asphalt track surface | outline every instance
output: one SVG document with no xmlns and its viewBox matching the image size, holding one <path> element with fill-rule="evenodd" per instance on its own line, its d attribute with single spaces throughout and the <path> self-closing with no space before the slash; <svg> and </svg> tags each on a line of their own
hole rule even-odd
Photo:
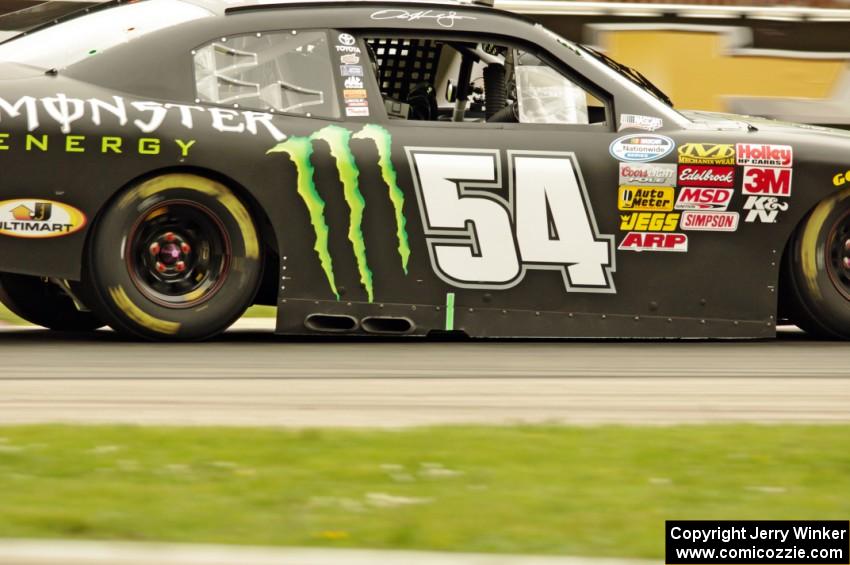
<svg viewBox="0 0 850 565">
<path fill-rule="evenodd" d="M 83 337 L 32 330 L 3 330 L 0 336 L 0 424 L 55 422 L 156 424 L 384 427 L 463 423 L 500 424 L 522 422 L 657 424 L 716 422 L 850 422 L 850 344 L 813 341 L 796 332 L 782 333 L 777 341 L 696 342 L 572 341 L 468 341 L 385 339 L 292 339 L 257 331 L 231 331 L 214 342 L 197 344 L 157 344 L 128 342 L 107 331 Z"/>
</svg>

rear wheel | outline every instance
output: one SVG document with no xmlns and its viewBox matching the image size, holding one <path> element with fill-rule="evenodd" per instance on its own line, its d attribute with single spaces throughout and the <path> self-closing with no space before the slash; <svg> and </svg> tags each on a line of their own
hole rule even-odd
<svg viewBox="0 0 850 565">
<path fill-rule="evenodd" d="M 16 315 L 32 324 L 59 331 L 92 331 L 104 326 L 104 322 L 91 312 L 80 310 L 67 292 L 58 285 L 39 277 L 7 273 L 0 273 L 0 302 Z"/>
<path fill-rule="evenodd" d="M 90 285 L 94 290 L 95 310 L 117 331 L 148 339 L 198 340 L 211 337 L 223 331 L 244 313 L 256 294 L 262 271 L 261 249 L 254 222 L 243 203 L 224 185 L 200 176 L 185 174 L 171 174 L 152 179 L 128 190 L 109 207 L 98 222 L 90 245 L 87 274 Z"/>
<path fill-rule="evenodd" d="M 836 194 L 820 203 L 809 215 L 798 229 L 785 258 L 784 269 L 783 302 L 789 318 L 808 333 L 829 338 L 850 339 L 850 189 Z"/>
</svg>

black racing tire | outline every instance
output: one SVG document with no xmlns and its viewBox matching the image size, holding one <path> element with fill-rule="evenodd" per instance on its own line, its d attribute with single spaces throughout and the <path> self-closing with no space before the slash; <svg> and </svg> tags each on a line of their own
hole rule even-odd
<svg viewBox="0 0 850 565">
<path fill-rule="evenodd" d="M 238 319 L 252 303 L 260 284 L 263 267 L 263 250 L 254 221 L 245 205 L 223 184 L 194 174 L 166 174 L 135 185 L 116 198 L 97 221 L 88 248 L 86 281 L 93 294 L 93 308 L 114 330 L 141 339 L 181 341 L 208 339 L 224 331 Z"/>
<path fill-rule="evenodd" d="M 785 256 L 781 289 L 782 307 L 784 314 L 803 330 L 820 338 L 850 340 L 850 190 L 845 190 L 820 202 L 803 221 L 795 232 Z"/>
<path fill-rule="evenodd" d="M 91 312 L 79 310 L 70 296 L 56 284 L 39 277 L 7 273 L 0 273 L 0 301 L 12 312 L 19 317 L 35 325 L 58 331 L 87 332 L 96 330 L 106 325 L 98 316 Z"/>
</svg>

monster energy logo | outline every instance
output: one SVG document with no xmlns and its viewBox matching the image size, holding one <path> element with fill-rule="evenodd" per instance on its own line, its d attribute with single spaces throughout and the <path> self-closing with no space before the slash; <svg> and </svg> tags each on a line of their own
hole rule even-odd
<svg viewBox="0 0 850 565">
<path fill-rule="evenodd" d="M 373 275 L 368 263 L 362 224 L 366 204 L 359 184 L 359 170 L 350 146 L 350 139 L 370 140 L 375 144 L 379 157 L 378 164 L 394 210 L 399 254 L 403 271 L 407 275 L 410 250 L 406 228 L 406 219 L 403 212 L 404 195 L 397 183 L 397 175 L 391 161 L 391 134 L 381 126 L 369 124 L 354 134 L 346 128 L 330 125 L 307 137 L 292 137 L 272 148 L 268 153 L 286 153 L 297 169 L 297 191 L 306 206 L 315 234 L 315 249 L 330 287 L 336 298 L 340 298 L 336 284 L 332 258 L 328 248 L 329 230 L 324 214 L 325 203 L 318 192 L 315 181 L 315 170 L 311 162 L 314 141 L 321 141 L 329 146 L 331 155 L 335 160 L 345 199 L 350 212 L 348 238 L 351 243 L 360 276 L 360 280 L 367 293 L 369 302 L 373 302 L 374 294 Z"/>
</svg>

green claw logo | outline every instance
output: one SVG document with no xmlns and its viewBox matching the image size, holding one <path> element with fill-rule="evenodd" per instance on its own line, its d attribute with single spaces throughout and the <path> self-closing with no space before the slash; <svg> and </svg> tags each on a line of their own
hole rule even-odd
<svg viewBox="0 0 850 565">
<path fill-rule="evenodd" d="M 331 125 L 307 137 L 292 137 L 271 149 L 268 153 L 286 153 L 297 169 L 297 191 L 305 204 L 315 233 L 315 249 L 330 287 L 336 298 L 340 299 L 335 280 L 333 262 L 328 245 L 329 229 L 324 214 L 325 204 L 316 187 L 314 167 L 311 162 L 314 141 L 321 141 L 329 146 L 331 155 L 335 160 L 343 190 L 343 195 L 350 211 L 348 238 L 351 243 L 357 264 L 361 282 L 368 295 L 369 302 L 373 302 L 374 294 L 373 275 L 368 265 L 365 242 L 362 231 L 362 224 L 365 207 L 365 200 L 359 186 L 359 170 L 350 146 L 350 139 L 370 140 L 375 144 L 379 158 L 378 164 L 394 210 L 397 230 L 398 250 L 403 270 L 407 275 L 410 252 L 404 212 L 404 195 L 397 183 L 397 175 L 391 161 L 391 134 L 381 126 L 368 124 L 355 134 L 345 128 Z"/>
</svg>

